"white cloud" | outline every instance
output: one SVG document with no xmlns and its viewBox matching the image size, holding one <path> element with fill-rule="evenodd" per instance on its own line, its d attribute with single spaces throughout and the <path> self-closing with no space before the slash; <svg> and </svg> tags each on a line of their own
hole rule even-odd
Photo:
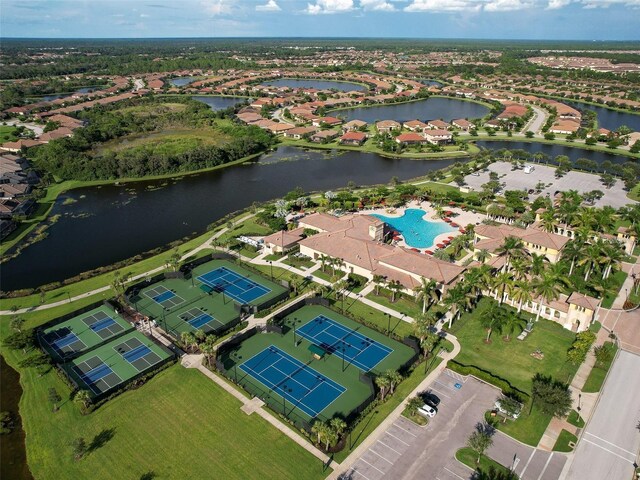
<svg viewBox="0 0 640 480">
<path fill-rule="evenodd" d="M 363 10 L 382 11 L 395 11 L 395 7 L 390 3 L 386 0 L 360 0 L 360 5 Z"/>
<path fill-rule="evenodd" d="M 562 8 L 570 4 L 573 0 L 549 0 L 548 7 L 546 8 L 550 10 Z"/>
<path fill-rule="evenodd" d="M 232 13 L 232 5 L 230 1 L 224 0 L 206 0 L 201 2 L 201 4 L 205 10 L 210 14 L 214 16 L 225 15 Z"/>
<path fill-rule="evenodd" d="M 352 11 L 354 8 L 354 4 L 353 0 L 316 0 L 315 4 L 308 3 L 305 12 L 312 15 L 323 14 L 344 13 Z"/>
<path fill-rule="evenodd" d="M 640 0 L 581 0 L 581 3 L 587 8 L 607 8 L 616 5 L 620 5 L 636 9 L 636 8 L 640 8 Z"/>
<path fill-rule="evenodd" d="M 480 10 L 482 6 L 482 0 L 412 0 L 414 1 L 403 10 L 410 12 L 459 12 L 476 12 Z"/>
<path fill-rule="evenodd" d="M 141 19 L 142 18 L 147 18 L 151 16 L 149 14 L 145 14 L 144 13 L 140 14 Z"/>
<path fill-rule="evenodd" d="M 280 11 L 281 9 L 279 5 L 277 4 L 275 0 L 268 0 L 266 4 L 262 5 L 258 5 L 255 7 L 256 11 L 269 12 Z"/>
<path fill-rule="evenodd" d="M 530 8 L 532 5 L 531 1 L 527 0 L 491 0 L 484 6 L 484 10 L 488 12 L 514 11 Z"/>
</svg>

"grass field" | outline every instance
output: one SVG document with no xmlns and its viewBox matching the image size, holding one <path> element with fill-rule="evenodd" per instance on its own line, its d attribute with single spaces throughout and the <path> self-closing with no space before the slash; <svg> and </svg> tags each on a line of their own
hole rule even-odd
<svg viewBox="0 0 640 480">
<path fill-rule="evenodd" d="M 575 338 L 574 333 L 553 322 L 542 319 L 534 325 L 533 330 L 523 342 L 514 338 L 508 342 L 503 340 L 499 332 L 493 331 L 490 344 L 485 344 L 486 330 L 479 322 L 482 314 L 493 300 L 485 297 L 472 312 L 465 313 L 452 327 L 451 332 L 456 335 L 462 347 L 460 354 L 456 358 L 457 362 L 467 365 L 473 365 L 509 381 L 511 385 L 527 393 L 531 392 L 531 378 L 537 373 L 548 375 L 563 382 L 570 381 L 577 368 L 566 360 L 566 353 Z M 541 361 L 530 355 L 539 348 L 545 354 Z"/>
<path fill-rule="evenodd" d="M 0 143 L 15 141 L 17 140 L 16 131 L 17 131 L 16 127 L 9 125 L 0 125 Z"/>
<path fill-rule="evenodd" d="M 232 376 L 236 375 L 243 385 L 254 394 L 266 398 L 272 409 L 282 412 L 286 405 L 280 394 L 269 389 L 257 379 L 243 373 L 241 365 L 271 345 L 275 346 L 346 389 L 343 393 L 321 411 L 319 417 L 323 419 L 329 419 L 337 415 L 345 418 L 372 393 L 369 387 L 359 380 L 360 368 L 355 365 L 349 365 L 348 359 L 344 362 L 338 353 L 327 353 L 321 360 L 313 360 L 310 350 L 311 342 L 299 334 L 296 335 L 297 345 L 294 345 L 294 332 L 290 325 L 297 319 L 297 329 L 303 328 L 305 324 L 319 315 L 323 315 L 337 322 L 348 330 L 352 330 L 394 350 L 374 366 L 373 372 L 382 372 L 388 369 L 397 370 L 415 354 L 412 349 L 375 331 L 361 325 L 325 307 L 308 305 L 293 312 L 284 319 L 284 335 L 273 333 L 256 334 L 231 351 L 220 356 L 221 360 Z M 312 419 L 310 415 L 297 407 L 293 408 L 290 402 L 287 408 L 287 416 L 308 422 Z M 352 336 L 349 341 L 354 341 Z"/>
<path fill-rule="evenodd" d="M 579 428 L 583 428 L 585 426 L 585 422 L 584 421 L 580 415 L 576 410 L 572 410 L 569 414 L 567 418 L 567 422 Z"/>
<path fill-rule="evenodd" d="M 606 362 L 602 365 L 595 365 L 592 369 L 583 387 L 582 391 L 585 393 L 592 393 L 599 392 L 603 384 L 607 374 L 615 357 L 618 348 L 613 342 L 605 342 L 604 345 L 612 351 L 611 360 Z"/>
<path fill-rule="evenodd" d="M 322 463 L 256 415 L 248 416 L 239 411 L 240 403 L 196 370 L 188 370 L 176 365 L 162 372 L 142 387 L 122 394 L 87 416 L 81 416 L 78 406 L 66 399 L 68 389 L 54 372 L 50 372 L 40 377 L 35 369 L 17 368 L 17 363 L 25 357 L 22 353 L 3 349 L 2 353 L 13 367 L 19 369 L 24 393 L 19 407 L 27 436 L 26 444 L 29 464 L 35 478 L 42 480 L 60 480 L 84 478 L 106 480 L 143 477 L 170 479 L 198 478 L 253 479 L 322 479 L 329 473 L 322 471 Z M 84 437 L 91 450 L 84 459 L 74 462 L 70 444 L 76 437 Z M 55 388 L 65 398 L 57 413 L 52 413 L 47 397 L 49 387 Z"/>
<path fill-rule="evenodd" d="M 475 470 L 475 469 L 479 468 L 485 472 L 492 466 L 499 472 L 508 473 L 509 469 L 485 455 L 480 455 L 480 462 L 477 464 L 478 456 L 470 447 L 465 447 L 458 450 L 455 455 L 456 459 L 465 465 Z"/>
<path fill-rule="evenodd" d="M 570 446 L 569 443 L 573 443 L 575 445 L 577 442 L 577 437 L 573 434 L 568 431 L 563 429 L 558 437 L 552 451 L 564 452 L 567 453 L 573 451 L 574 447 Z"/>
</svg>

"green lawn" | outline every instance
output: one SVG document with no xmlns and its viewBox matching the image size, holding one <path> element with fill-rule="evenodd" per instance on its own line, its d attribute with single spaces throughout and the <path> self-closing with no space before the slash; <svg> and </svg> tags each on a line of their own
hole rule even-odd
<svg viewBox="0 0 640 480">
<path fill-rule="evenodd" d="M 391 302 L 391 291 L 380 287 L 379 295 L 376 295 L 375 290 L 366 296 L 366 298 L 398 312 L 414 318 L 422 313 L 422 302 L 417 302 L 399 294 L 396 295 L 395 302 Z"/>
<path fill-rule="evenodd" d="M 426 426 L 428 423 L 428 419 L 424 416 L 417 413 L 411 414 L 409 412 L 408 408 L 405 408 L 402 413 L 402 417 L 403 416 L 408 419 L 420 426 Z"/>
<path fill-rule="evenodd" d="M 461 318 L 453 324 L 451 331 L 458 339 L 462 348 L 455 360 L 459 363 L 478 367 L 506 380 L 513 386 L 527 393 L 531 392 L 531 379 L 537 372 L 542 373 L 564 382 L 570 381 L 576 370 L 575 366 L 566 361 L 566 353 L 575 338 L 574 333 L 553 322 L 542 319 L 536 323 L 532 331 L 523 342 L 513 337 L 511 341 L 504 341 L 499 332 L 492 332 L 491 343 L 486 344 L 485 340 L 487 332 L 480 322 L 482 314 L 493 300 L 485 297 L 481 299 L 477 307 L 471 312 L 463 314 Z M 545 354 L 541 361 L 530 355 L 539 348 Z"/>
<path fill-rule="evenodd" d="M 17 128 L 10 125 L 0 125 L 0 143 L 4 143 L 14 141 L 18 140 L 16 134 Z"/>
<path fill-rule="evenodd" d="M 537 446 L 552 418 L 550 415 L 546 415 L 539 410 L 535 404 L 529 414 L 530 402 L 527 402 L 524 406 L 520 416 L 516 421 L 509 420 L 505 423 L 501 422 L 497 423 L 496 428 L 511 436 L 517 440 L 528 445 Z"/>
<path fill-rule="evenodd" d="M 486 456 L 487 455 L 481 455 L 479 464 L 478 462 L 477 464 L 478 456 L 470 447 L 465 447 L 458 450 L 455 455 L 456 459 L 474 470 L 479 468 L 486 472 L 492 465 L 498 472 L 503 472 L 508 473 L 509 469 L 501 464 Z"/>
<path fill-rule="evenodd" d="M 379 329 L 385 332 L 389 326 L 392 333 L 404 337 L 413 334 L 413 328 L 411 324 L 395 317 L 390 318 L 384 313 L 359 301 L 355 301 L 348 298 L 345 302 L 345 310 L 351 315 L 366 322 L 374 324 Z M 340 302 L 336 302 L 336 307 L 340 306 Z"/>
<path fill-rule="evenodd" d="M 614 293 L 607 293 L 602 301 L 602 308 L 611 308 L 622 286 L 627 276 L 625 272 L 621 271 L 617 271 L 611 276 L 613 280 L 612 285 L 613 285 L 611 291 Z"/>
<path fill-rule="evenodd" d="M 582 392 L 587 393 L 592 393 L 599 392 L 602 387 L 608 371 L 610 368 L 618 348 L 613 342 L 605 342 L 605 346 L 612 350 L 612 359 L 602 365 L 595 365 L 592 369 L 583 387 Z"/>
<path fill-rule="evenodd" d="M 568 431 L 563 429 L 560 434 L 553 448 L 553 451 L 563 452 L 567 453 L 573 451 L 574 447 L 570 446 L 569 443 L 573 443 L 575 445 L 577 442 L 577 437 L 573 434 Z"/>
<path fill-rule="evenodd" d="M 585 424 L 585 423 L 581 416 L 580 415 L 576 410 L 572 410 L 569 414 L 567 418 L 567 422 L 579 428 L 583 428 Z"/>
<path fill-rule="evenodd" d="M 47 398 L 47 390 L 53 386 L 66 400 L 69 390 L 53 371 L 39 378 L 34 369 L 20 369 L 23 393 L 20 408 L 27 437 L 26 444 L 29 464 L 35 478 L 46 480 L 89 478 L 96 480 L 102 479 L 139 478 L 146 474 L 151 478 L 183 479 L 191 478 L 260 479 L 324 478 L 328 472 L 323 473 L 321 462 L 256 415 L 248 416 L 239 410 L 240 403 L 196 370 L 188 370 L 176 364 L 162 372 L 141 388 L 129 391 L 109 401 L 90 415 L 82 416 L 77 405 L 65 400 L 56 414 L 52 413 Z M 81 461 L 73 461 L 70 443 L 81 435 L 94 449 Z M 2 353 L 14 368 L 24 355 L 4 349 Z"/>
</svg>

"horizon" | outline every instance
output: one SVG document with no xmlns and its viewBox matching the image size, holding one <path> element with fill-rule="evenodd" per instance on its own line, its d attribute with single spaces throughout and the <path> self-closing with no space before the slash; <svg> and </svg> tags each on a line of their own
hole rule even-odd
<svg viewBox="0 0 640 480">
<path fill-rule="evenodd" d="M 97 2 L 84 2 L 77 0 L 4 0 L 3 6 L 1 39 L 153 39 L 174 38 L 366 38 L 417 39 L 535 41 L 640 41 L 635 13 L 640 13 L 640 0 L 241 0 L 188 0 L 181 2 L 179 7 L 167 0 L 105 0 Z M 341 33 L 348 31 L 350 35 L 346 37 Z"/>
</svg>

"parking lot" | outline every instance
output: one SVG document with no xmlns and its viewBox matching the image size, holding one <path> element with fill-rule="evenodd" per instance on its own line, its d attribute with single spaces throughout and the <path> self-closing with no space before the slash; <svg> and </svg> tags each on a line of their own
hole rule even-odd
<svg viewBox="0 0 640 480">
<path fill-rule="evenodd" d="M 469 480 L 474 472 L 455 460 L 455 452 L 466 444 L 468 438 L 477 423 L 483 420 L 484 412 L 491 409 L 499 393 L 497 389 L 470 377 L 464 377 L 445 369 L 428 390 L 440 399 L 437 414 L 426 427 L 421 427 L 403 417 L 398 418 L 340 478 L 347 479 L 379 480 L 384 478 L 403 479 Z M 493 445 L 489 451 L 489 455 L 504 465 L 511 467 L 515 462 L 515 471 L 525 480 L 558 480 L 566 459 L 565 455 L 538 450 L 524 445 L 496 431 Z"/>
<path fill-rule="evenodd" d="M 617 208 L 634 202 L 626 196 L 623 182 L 618 180 L 614 186 L 608 189 L 600 182 L 600 177 L 596 175 L 573 171 L 567 173 L 562 177 L 556 180 L 554 167 L 536 164 L 531 164 L 536 169 L 528 175 L 522 170 L 513 170 L 510 162 L 495 162 L 489 166 L 487 172 L 479 172 L 478 176 L 468 174 L 465 178 L 466 184 L 475 191 L 482 191 L 481 185 L 489 182 L 489 171 L 495 171 L 500 177 L 498 181 L 505 184 L 503 190 L 534 190 L 539 181 L 545 183 L 546 187 L 539 193 L 530 194 L 531 199 L 541 196 L 552 196 L 558 191 L 576 190 L 581 193 L 598 190 L 604 193 L 603 197 L 595 202 L 595 206 L 601 207 L 607 205 Z"/>
</svg>

